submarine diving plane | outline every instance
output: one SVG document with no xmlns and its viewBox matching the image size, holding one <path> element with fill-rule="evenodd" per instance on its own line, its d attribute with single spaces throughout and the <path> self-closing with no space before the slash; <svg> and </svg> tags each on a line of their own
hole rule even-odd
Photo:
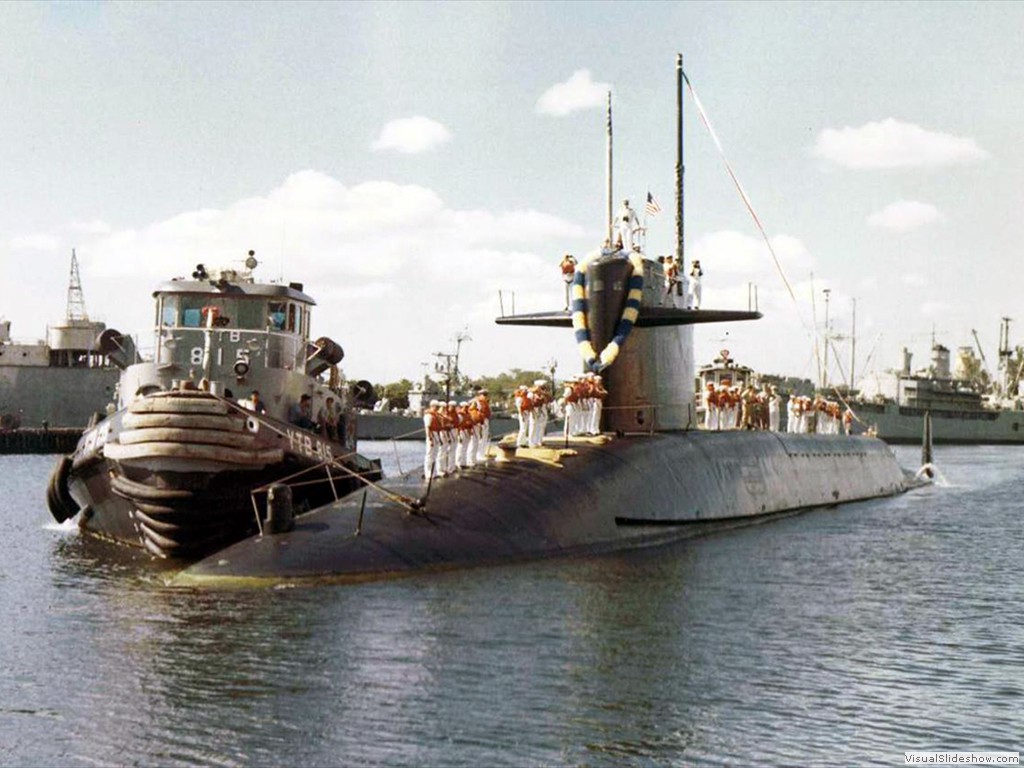
<svg viewBox="0 0 1024 768">
<path fill-rule="evenodd" d="M 456 481 L 435 482 L 413 475 L 367 483 L 363 490 L 304 514 L 290 515 L 286 493 L 267 512 L 277 523 L 180 571 L 171 582 L 180 585 L 258 586 L 285 583 L 355 582 L 417 573 L 655 545 L 800 510 L 898 494 L 918 483 L 883 442 L 873 437 L 740 431 L 714 432 L 697 429 L 694 402 L 693 326 L 702 323 L 757 320 L 759 312 L 687 308 L 683 299 L 664 289 L 664 266 L 634 249 L 603 248 L 582 260 L 574 280 L 572 310 L 500 317 L 498 324 L 573 328 L 588 369 L 602 372 L 607 392 L 599 438 L 549 438 L 541 448 L 518 448 L 507 442 L 498 446 L 498 459 L 463 471 Z M 677 255 L 682 262 L 682 57 L 677 57 Z"/>
</svg>

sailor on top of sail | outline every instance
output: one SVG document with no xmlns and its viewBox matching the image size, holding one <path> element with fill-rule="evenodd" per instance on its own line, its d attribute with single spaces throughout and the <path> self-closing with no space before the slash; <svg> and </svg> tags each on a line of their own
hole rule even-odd
<svg viewBox="0 0 1024 768">
<path fill-rule="evenodd" d="M 666 295 L 671 294 L 674 287 L 676 295 L 683 296 L 688 292 L 684 288 L 683 280 L 686 276 L 682 276 L 680 272 L 679 263 L 672 254 L 663 257 L 663 265 L 666 291 Z"/>
<path fill-rule="evenodd" d="M 699 260 L 693 260 L 690 273 L 689 298 L 688 304 L 690 308 L 699 309 L 701 302 L 701 278 L 703 274 Z"/>
<path fill-rule="evenodd" d="M 571 287 L 576 269 L 577 261 L 572 254 L 566 252 L 560 264 L 560 269 L 565 286 L 565 294 L 566 310 L 570 308 L 571 294 Z"/>
<path fill-rule="evenodd" d="M 616 217 L 615 227 L 616 233 L 614 240 L 616 245 L 627 251 L 632 251 L 634 244 L 634 234 L 639 228 L 639 221 L 635 212 L 629 205 L 629 200 L 625 199 Z"/>
</svg>

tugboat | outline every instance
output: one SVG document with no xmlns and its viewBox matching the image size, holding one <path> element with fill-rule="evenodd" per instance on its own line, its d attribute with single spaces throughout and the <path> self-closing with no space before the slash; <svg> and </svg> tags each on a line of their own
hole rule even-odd
<svg viewBox="0 0 1024 768">
<path fill-rule="evenodd" d="M 252 275 L 258 263 L 250 250 L 244 269 L 208 269 L 200 263 L 189 279 L 179 277 L 156 287 L 153 358 L 140 363 L 132 340 L 110 328 L 98 340 L 102 352 L 121 369 L 116 402 L 105 416 L 95 415 L 72 454 L 61 459 L 52 473 L 47 495 L 49 510 L 60 523 L 76 515 L 82 532 L 142 548 L 159 558 L 195 559 L 263 529 L 256 499 L 273 483 L 291 478 L 293 501 L 299 509 L 319 507 L 381 477 L 380 464 L 357 454 L 352 399 L 337 367 L 345 353 L 331 338 L 309 339 L 311 310 L 315 303 L 299 284 L 258 283 Z"/>
</svg>

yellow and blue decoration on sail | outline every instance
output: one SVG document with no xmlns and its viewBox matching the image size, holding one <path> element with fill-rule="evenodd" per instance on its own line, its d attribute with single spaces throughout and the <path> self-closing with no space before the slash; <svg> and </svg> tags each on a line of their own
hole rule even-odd
<svg viewBox="0 0 1024 768">
<path fill-rule="evenodd" d="M 633 327 L 638 316 L 642 297 L 643 285 L 643 259 L 641 254 L 634 252 L 627 256 L 633 270 L 628 282 L 628 292 L 623 311 L 611 342 L 598 355 L 592 344 L 590 332 L 587 322 L 588 300 L 587 295 L 586 272 L 590 262 L 586 261 L 578 266 L 573 279 L 572 290 L 572 323 L 578 348 L 588 370 L 598 373 L 612 364 L 618 356 L 620 349 Z"/>
</svg>

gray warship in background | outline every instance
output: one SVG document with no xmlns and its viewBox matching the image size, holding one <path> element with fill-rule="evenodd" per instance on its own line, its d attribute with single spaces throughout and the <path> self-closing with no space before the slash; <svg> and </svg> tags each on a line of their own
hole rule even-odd
<svg viewBox="0 0 1024 768">
<path fill-rule="evenodd" d="M 875 438 L 740 431 L 708 432 L 697 429 L 694 402 L 693 325 L 758 319 L 759 312 L 686 308 L 674 293 L 665 290 L 663 265 L 636 252 L 605 248 L 582 260 L 573 310 L 498 317 L 498 324 L 576 328 L 577 341 L 603 357 L 587 361 L 603 373 L 607 390 L 601 436 L 581 438 L 548 437 L 540 448 L 517 448 L 511 440 L 492 448 L 496 460 L 460 472 L 458 478 L 437 480 L 414 474 L 387 480 L 309 513 L 296 515 L 277 534 L 243 540 L 179 572 L 171 582 L 180 585 L 257 586 L 286 583 L 349 582 L 555 556 L 603 552 L 658 544 L 800 510 L 902 493 L 917 483 L 912 473 L 902 470 L 888 446 Z M 677 59 L 678 135 L 676 250 L 682 259 L 682 58 Z M 276 519 L 289 519 L 286 503 L 275 509 Z"/>
<path fill-rule="evenodd" d="M 913 372 L 911 352 L 904 348 L 902 369 L 864 377 L 859 383 L 857 396 L 850 403 L 858 417 L 858 426 L 891 443 L 913 443 L 920 440 L 925 414 L 931 414 L 934 443 L 984 444 L 1024 444 L 1024 396 L 1019 375 L 1011 375 L 1011 352 L 1009 342 L 1009 318 L 1003 318 L 1000 333 L 998 373 L 989 387 L 981 387 L 971 379 L 970 372 L 979 368 L 971 347 L 962 347 L 958 350 L 955 365 L 951 366 L 950 349 L 932 341 L 930 366 Z"/>
<path fill-rule="evenodd" d="M 194 559 L 262 529 L 263 521 L 254 507 L 270 483 L 290 479 L 294 482 L 293 501 L 301 508 L 316 508 L 363 485 L 363 479 L 380 478 L 380 465 L 356 454 L 355 428 L 348 389 L 336 366 L 344 356 L 341 347 L 328 338 L 309 340 L 312 300 L 299 284 L 261 283 L 252 276 L 257 263 L 251 251 L 244 269 L 209 269 L 199 264 L 191 279 L 179 278 L 160 285 L 154 293 L 156 322 L 152 359 L 140 360 L 131 339 L 109 328 L 101 336 L 100 351 L 121 369 L 116 410 L 108 416 L 93 418 L 72 454 L 61 458 L 51 477 L 46 496 L 51 513 L 61 522 L 76 515 L 80 529 L 90 535 L 140 547 L 161 558 Z M 337 401 L 341 417 L 335 434 L 315 433 L 290 421 L 293 407 L 305 396 L 311 396 L 311 420 L 329 397 Z M 263 408 L 255 407 L 252 391 L 259 391 Z"/>
<path fill-rule="evenodd" d="M 0 430 L 47 427 L 58 428 L 83 428 L 96 411 L 100 411 L 113 400 L 119 372 L 99 348 L 99 337 L 105 329 L 104 323 L 90 320 L 85 308 L 76 253 L 72 251 L 66 316 L 63 321 L 47 328 L 46 339 L 30 343 L 18 342 L 11 338 L 11 320 L 0 320 Z"/>
</svg>

